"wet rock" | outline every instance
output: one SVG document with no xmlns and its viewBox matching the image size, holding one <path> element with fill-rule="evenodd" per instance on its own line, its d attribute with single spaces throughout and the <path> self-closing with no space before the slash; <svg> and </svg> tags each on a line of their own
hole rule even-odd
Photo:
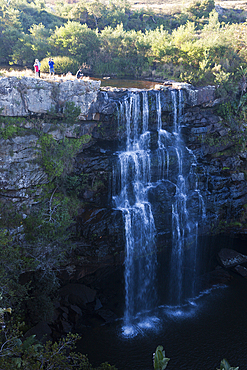
<svg viewBox="0 0 247 370">
<path fill-rule="evenodd" d="M 97 313 L 105 322 L 106 323 L 110 323 L 114 322 L 117 318 L 117 315 L 110 310 L 108 309 L 101 309 L 97 311 Z"/>
<path fill-rule="evenodd" d="M 230 268 L 241 264 L 247 262 L 247 256 L 244 255 L 232 249 L 224 248 L 223 249 L 222 248 L 218 254 L 218 257 L 219 261 L 223 267 L 228 268 Z"/>
<path fill-rule="evenodd" d="M 238 265 L 234 268 L 234 272 L 235 271 L 243 277 L 247 277 L 247 268 L 243 266 L 239 265 Z"/>
<path fill-rule="evenodd" d="M 200 285 L 201 289 L 209 289 L 216 285 L 224 285 L 229 283 L 229 281 L 231 281 L 233 277 L 232 276 L 229 272 L 222 268 L 223 267 L 218 266 L 215 270 L 211 271 L 200 278 Z"/>
</svg>

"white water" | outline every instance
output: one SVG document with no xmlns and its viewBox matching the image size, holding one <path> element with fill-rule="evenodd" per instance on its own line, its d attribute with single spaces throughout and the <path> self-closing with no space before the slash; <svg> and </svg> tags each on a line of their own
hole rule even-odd
<svg viewBox="0 0 247 370">
<path fill-rule="evenodd" d="M 156 277 L 157 256 L 156 245 L 156 228 L 151 204 L 149 200 L 149 191 L 160 184 L 164 187 L 169 183 L 175 190 L 175 194 L 169 194 L 171 208 L 166 210 L 171 218 L 172 232 L 172 246 L 170 268 L 162 273 L 169 274 L 169 302 L 163 302 L 177 307 L 184 305 L 184 300 L 195 297 L 195 280 L 197 275 L 198 255 L 198 224 L 206 216 L 204 203 L 198 187 L 197 175 L 195 170 L 197 165 L 195 156 L 185 145 L 182 139 L 181 131 L 183 107 L 182 90 L 170 92 L 173 106 L 173 131 L 169 132 L 163 128 L 160 91 L 155 96 L 157 129 L 156 144 L 156 165 L 152 168 L 154 157 L 150 149 L 150 137 L 156 133 L 149 133 L 149 108 L 147 91 L 129 93 L 128 97 L 120 103 L 119 109 L 120 125 L 126 128 L 126 145 L 123 151 L 118 153 L 118 172 L 120 179 L 120 189 L 114 197 L 116 208 L 122 211 L 124 219 L 126 244 L 125 267 L 125 300 L 124 333 L 128 335 L 133 335 L 137 324 L 139 328 L 148 327 L 153 320 L 150 312 L 157 306 Z"/>
<path fill-rule="evenodd" d="M 138 321 L 142 322 L 142 312 L 146 321 L 146 312 L 150 311 L 155 305 L 156 298 L 155 283 L 156 259 L 155 240 L 155 226 L 153 217 L 151 204 L 148 200 L 148 190 L 151 179 L 151 172 L 149 143 L 150 135 L 148 128 L 148 122 L 149 112 L 148 107 L 147 92 L 140 93 L 131 93 L 128 98 L 122 102 L 120 106 L 121 120 L 126 126 L 126 149 L 118 154 L 121 180 L 121 188 L 119 194 L 114 197 L 117 208 L 123 212 L 125 227 L 126 246 L 125 267 L 125 302 L 126 306 L 124 319 L 126 333 L 130 333 L 134 318 L 138 315 Z"/>
</svg>

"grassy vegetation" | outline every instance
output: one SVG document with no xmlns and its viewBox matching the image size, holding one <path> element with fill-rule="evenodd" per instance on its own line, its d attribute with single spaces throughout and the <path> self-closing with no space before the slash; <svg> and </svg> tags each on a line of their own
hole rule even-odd
<svg viewBox="0 0 247 370">
<path fill-rule="evenodd" d="M 74 4 L 55 2 L 53 12 L 46 3 L 29 3 L 24 0 L 15 0 L 6 7 L 4 0 L 0 0 L 0 28 L 2 35 L 0 42 L 2 53 L 0 57 L 0 62 L 32 67 L 33 62 L 36 57 L 41 61 L 41 72 L 48 72 L 48 57 L 53 55 L 55 62 L 55 72 L 60 73 L 75 72 L 79 66 L 83 66 L 87 73 L 99 76 L 170 79 L 188 82 L 198 86 L 208 83 L 218 85 L 232 79 L 240 67 L 245 68 L 247 64 L 247 34 L 246 14 L 245 10 L 237 12 L 233 9 L 216 12 L 214 0 L 195 0 L 190 3 L 181 2 L 151 3 L 143 1 L 136 4 L 122 0 L 114 0 L 110 2 L 86 2 L 82 0 Z"/>
</svg>

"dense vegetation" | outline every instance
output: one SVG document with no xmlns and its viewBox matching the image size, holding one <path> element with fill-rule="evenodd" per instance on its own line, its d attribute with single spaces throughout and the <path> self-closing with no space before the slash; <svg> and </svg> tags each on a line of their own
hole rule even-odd
<svg viewBox="0 0 247 370">
<path fill-rule="evenodd" d="M 246 16 L 245 12 L 229 12 L 219 16 L 215 9 L 214 0 L 197 0 L 176 13 L 168 14 L 156 14 L 151 10 L 132 10 L 130 4 L 124 0 L 114 0 L 107 4 L 100 2 L 87 2 L 82 0 L 74 4 L 56 2 L 54 6 L 49 6 L 43 1 L 14 0 L 10 2 L 0 0 L 0 28 L 1 32 L 0 47 L 1 52 L 0 59 L 1 64 L 16 64 L 31 67 L 35 58 L 42 60 L 49 56 L 58 57 L 59 72 L 75 71 L 79 65 L 83 66 L 87 72 L 99 75 L 170 78 L 197 84 L 226 82 L 241 65 L 244 69 L 247 64 L 246 40 L 247 29 Z M 48 71 L 47 59 L 42 62 L 42 71 Z"/>
</svg>

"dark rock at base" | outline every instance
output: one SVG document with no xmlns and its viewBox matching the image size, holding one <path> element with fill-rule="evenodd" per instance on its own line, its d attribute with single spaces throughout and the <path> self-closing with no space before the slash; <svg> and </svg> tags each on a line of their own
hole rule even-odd
<svg viewBox="0 0 247 370">
<path fill-rule="evenodd" d="M 82 315 L 82 311 L 79 307 L 75 305 L 71 305 L 70 307 L 72 311 L 74 311 L 76 314 L 81 315 Z"/>
<path fill-rule="evenodd" d="M 227 271 L 221 267 L 217 267 L 215 270 L 211 271 L 200 278 L 200 288 L 203 290 L 207 289 L 211 289 L 214 286 L 220 285 L 224 285 L 228 284 L 231 279 L 233 278 L 231 274 Z"/>
<path fill-rule="evenodd" d="M 247 262 L 247 256 L 244 255 L 234 250 L 226 248 L 222 248 L 218 254 L 218 257 L 219 261 L 223 267 L 228 268 L 230 268 L 241 264 Z"/>
<path fill-rule="evenodd" d="M 67 297 L 70 304 L 79 306 L 80 308 L 86 305 L 86 304 L 94 301 L 96 296 L 96 291 L 82 284 L 68 284 L 61 288 L 59 292 L 60 296 L 65 297 Z"/>
<path fill-rule="evenodd" d="M 96 311 L 102 308 L 103 307 L 101 302 L 99 298 L 96 298 L 96 303 L 94 309 Z"/>
<path fill-rule="evenodd" d="M 38 340 L 43 343 L 44 343 L 47 341 L 52 339 L 51 337 L 52 331 L 49 325 L 45 322 L 40 322 L 35 326 L 33 327 L 25 333 L 25 338 L 29 337 L 30 336 L 35 335 L 37 340 Z"/>
<path fill-rule="evenodd" d="M 97 314 L 106 322 L 104 323 L 109 323 L 113 322 L 117 319 L 117 315 L 110 310 L 108 309 L 101 309 L 97 311 Z"/>
<path fill-rule="evenodd" d="M 247 268 L 246 268 L 242 266 L 238 265 L 234 268 L 234 272 L 235 271 L 243 277 L 247 277 Z"/>
<path fill-rule="evenodd" d="M 68 322 L 64 320 L 61 320 L 62 327 L 62 331 L 65 333 L 67 333 L 71 332 L 72 328 L 72 325 Z"/>
</svg>

